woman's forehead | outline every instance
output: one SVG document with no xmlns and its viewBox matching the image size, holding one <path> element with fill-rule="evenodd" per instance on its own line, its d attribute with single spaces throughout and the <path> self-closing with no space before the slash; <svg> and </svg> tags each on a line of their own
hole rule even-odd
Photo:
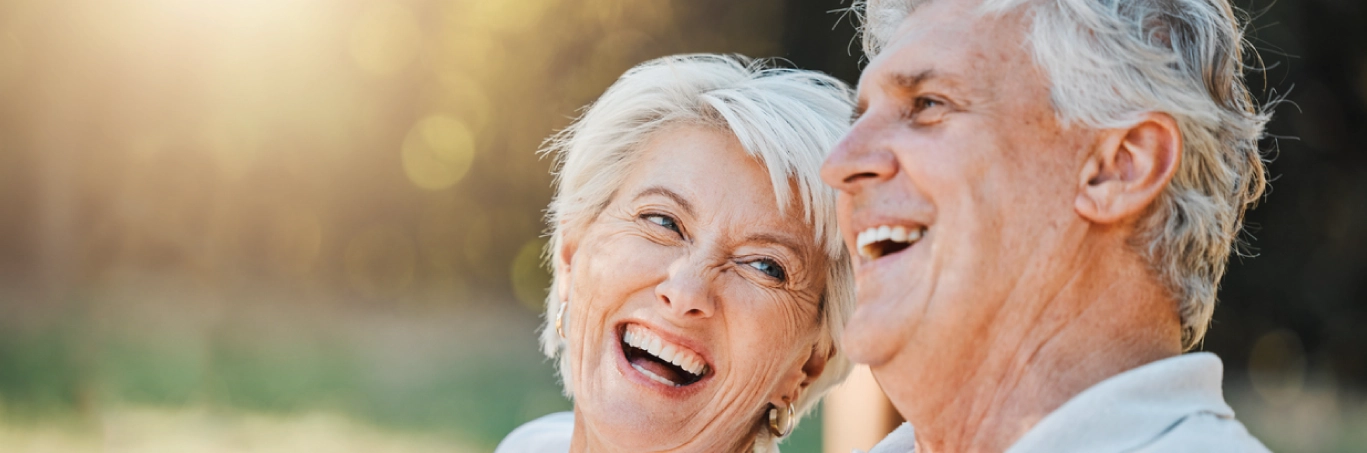
<svg viewBox="0 0 1367 453">
<path fill-rule="evenodd" d="M 679 126 L 663 132 L 645 145 L 641 159 L 626 180 L 621 191 L 624 200 L 637 203 L 663 200 L 677 206 L 696 221 L 719 222 L 724 227 L 740 230 L 764 230 L 770 235 L 795 235 L 804 239 L 802 243 L 811 243 L 811 230 L 793 184 L 786 184 L 792 206 L 780 210 L 769 169 L 742 148 L 738 140 L 726 131 L 698 126 Z"/>
</svg>

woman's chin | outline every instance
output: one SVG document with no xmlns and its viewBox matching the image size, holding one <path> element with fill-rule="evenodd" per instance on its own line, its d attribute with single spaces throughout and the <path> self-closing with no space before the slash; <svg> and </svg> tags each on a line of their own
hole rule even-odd
<svg viewBox="0 0 1367 453">
<path fill-rule="evenodd" d="M 690 427 L 692 417 L 684 409 L 659 406 L 625 394 L 619 394 L 607 401 L 600 401 L 601 405 L 596 413 L 580 415 L 593 419 L 588 420 L 603 441 L 611 444 L 615 451 L 648 451 L 671 450 L 689 443 L 689 440 L 697 437 Z"/>
<path fill-rule="evenodd" d="M 576 395 L 576 407 L 599 434 L 623 451 L 646 451 L 665 450 L 696 443 L 696 429 L 701 429 L 710 423 L 701 423 L 706 417 L 697 417 L 706 407 L 705 389 L 711 385 L 710 379 L 683 386 L 665 384 L 639 370 L 619 354 L 614 363 L 603 363 L 600 385 L 594 386 L 594 395 Z"/>
</svg>

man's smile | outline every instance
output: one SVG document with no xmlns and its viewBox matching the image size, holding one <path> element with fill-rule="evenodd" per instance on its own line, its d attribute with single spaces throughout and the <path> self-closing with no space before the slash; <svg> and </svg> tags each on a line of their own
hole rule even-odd
<svg viewBox="0 0 1367 453">
<path fill-rule="evenodd" d="M 880 225 L 868 228 L 858 234 L 856 242 L 856 248 L 860 256 L 869 260 L 875 260 L 885 256 L 900 252 L 912 246 L 922 238 L 926 230 L 925 226 Z"/>
</svg>

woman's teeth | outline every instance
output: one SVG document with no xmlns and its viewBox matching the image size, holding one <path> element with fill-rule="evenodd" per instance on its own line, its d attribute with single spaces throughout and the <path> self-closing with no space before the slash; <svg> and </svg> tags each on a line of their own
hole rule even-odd
<svg viewBox="0 0 1367 453">
<path fill-rule="evenodd" d="M 673 382 L 650 371 L 634 363 L 631 364 L 632 368 L 651 379 L 659 383 L 675 387 L 679 387 L 679 384 Z"/>
<path fill-rule="evenodd" d="M 883 225 L 870 228 L 858 234 L 856 243 L 859 254 L 866 258 L 875 259 L 906 248 L 922 238 L 925 231 L 924 227 L 908 229 L 902 226 L 893 226 Z"/>
<path fill-rule="evenodd" d="M 661 361 L 670 363 L 691 374 L 698 376 L 704 375 L 707 371 L 708 367 L 702 357 L 688 348 L 667 342 L 649 330 L 638 325 L 632 324 L 627 327 L 624 333 L 624 341 L 627 345 L 646 352 Z M 653 373 L 645 372 L 646 376 L 672 385 L 676 383 L 666 381 Z M 644 371 L 639 367 L 633 365 L 637 370 Z"/>
</svg>

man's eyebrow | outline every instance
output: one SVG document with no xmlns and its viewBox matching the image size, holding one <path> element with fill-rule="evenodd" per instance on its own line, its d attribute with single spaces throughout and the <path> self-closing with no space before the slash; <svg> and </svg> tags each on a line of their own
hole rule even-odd
<svg viewBox="0 0 1367 453">
<path fill-rule="evenodd" d="M 679 205 L 684 212 L 690 216 L 696 216 L 691 203 L 681 195 L 669 189 L 659 186 L 651 186 L 637 193 L 633 200 L 638 200 L 643 197 L 655 195 L 672 199 L 675 203 Z"/>
<path fill-rule="evenodd" d="M 931 79 L 935 78 L 940 75 L 932 69 L 928 69 L 915 73 L 894 73 L 889 76 L 891 84 L 898 89 L 904 91 L 911 91 L 917 89 L 922 84 Z"/>
<path fill-rule="evenodd" d="M 866 113 L 868 106 L 868 101 L 861 97 L 857 101 L 851 114 L 850 125 L 856 122 Z"/>
</svg>

